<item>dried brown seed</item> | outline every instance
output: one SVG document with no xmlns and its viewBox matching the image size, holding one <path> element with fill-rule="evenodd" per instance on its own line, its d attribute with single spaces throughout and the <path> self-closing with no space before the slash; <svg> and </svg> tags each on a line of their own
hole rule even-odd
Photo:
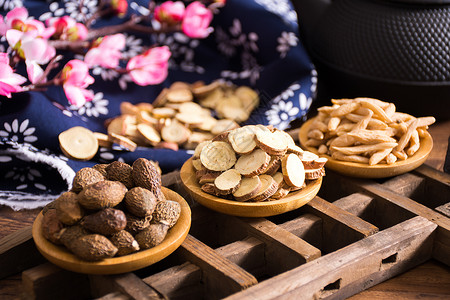
<svg viewBox="0 0 450 300">
<path fill-rule="evenodd" d="M 78 193 L 86 187 L 94 183 L 104 180 L 105 178 L 100 172 L 93 168 L 86 167 L 79 170 L 76 174 L 73 180 L 72 187 L 72 191 L 76 193 Z"/>
<path fill-rule="evenodd" d="M 60 195 L 55 201 L 55 206 L 58 219 L 64 224 L 68 225 L 72 225 L 76 223 L 81 220 L 84 215 L 84 211 L 78 202 L 78 198 L 76 193 L 69 191 Z"/>
<path fill-rule="evenodd" d="M 140 187 L 134 187 L 125 194 L 125 200 L 124 200 L 127 210 L 133 214 L 139 217 L 144 217 L 152 214 L 155 208 L 157 201 L 156 197 L 152 192 L 147 189 Z"/>
<path fill-rule="evenodd" d="M 49 209 L 45 215 L 43 216 L 42 223 L 42 228 L 41 228 L 43 236 L 48 240 L 56 244 L 59 244 L 59 233 L 64 226 L 59 220 L 56 213 L 56 209 Z"/>
<path fill-rule="evenodd" d="M 143 230 L 149 226 L 152 219 L 152 215 L 150 215 L 143 217 L 139 217 L 132 215 L 134 214 L 126 213 L 127 224 L 125 228 L 125 230 L 129 232 L 133 235 L 134 235 Z"/>
<path fill-rule="evenodd" d="M 105 168 L 107 175 L 107 179 L 113 181 L 119 181 L 123 183 L 127 188 L 128 189 L 130 189 L 134 187 L 134 182 L 131 175 L 132 171 L 132 167 L 128 164 L 123 162 L 117 161 L 115 161 L 111 163 Z"/>
<path fill-rule="evenodd" d="M 74 241 L 75 240 L 81 237 L 86 235 L 91 234 L 90 232 L 81 226 L 81 225 L 77 224 L 77 225 L 66 227 L 61 230 L 59 234 L 59 240 L 62 244 L 68 248 Z"/>
<path fill-rule="evenodd" d="M 97 164 L 92 167 L 92 168 L 98 171 L 99 172 L 106 178 L 107 174 L 105 168 L 106 170 L 106 167 L 110 164 Z"/>
<path fill-rule="evenodd" d="M 127 190 L 127 188 L 121 182 L 104 180 L 105 181 L 100 181 L 90 185 L 82 190 L 79 195 L 79 202 L 84 208 L 88 209 L 97 210 L 109 207 L 113 207 L 120 203 L 123 199 Z"/>
<path fill-rule="evenodd" d="M 129 254 L 138 251 L 140 248 L 138 243 L 132 235 L 128 232 L 124 230 L 122 230 L 110 236 L 110 241 L 118 248 L 118 252 L 116 254 L 117 256 L 121 256 Z"/>
<path fill-rule="evenodd" d="M 120 210 L 111 208 L 106 208 L 102 210 L 90 215 L 88 215 L 82 219 L 80 223 L 84 228 L 93 232 L 98 233 L 104 235 L 110 235 L 115 233 L 125 228 L 127 224 L 127 220 L 124 212 Z"/>
<path fill-rule="evenodd" d="M 181 207 L 179 203 L 175 201 L 167 200 L 165 201 L 161 201 L 157 203 L 155 209 L 153 213 L 153 222 L 158 223 L 162 223 L 166 225 L 170 228 L 174 226 L 178 220 L 181 212 Z"/>
<path fill-rule="evenodd" d="M 147 189 L 151 191 L 156 197 L 158 201 L 166 199 L 165 198 L 161 190 L 161 176 L 154 164 L 150 161 L 144 158 L 139 158 L 133 163 L 132 170 L 132 176 L 136 186 L 142 187 Z"/>
<path fill-rule="evenodd" d="M 135 237 L 136 241 L 138 242 L 141 249 L 147 249 L 152 248 L 160 244 L 164 239 L 166 235 L 169 228 L 167 225 L 160 223 L 154 223 L 156 224 L 152 224 L 148 227 L 142 231 L 138 233 Z"/>
<path fill-rule="evenodd" d="M 118 249 L 105 237 L 101 235 L 97 234 L 90 234 L 78 238 L 74 240 L 72 244 L 68 247 L 70 251 L 80 258 L 89 261 L 96 261 L 112 257 L 117 253 Z"/>
</svg>

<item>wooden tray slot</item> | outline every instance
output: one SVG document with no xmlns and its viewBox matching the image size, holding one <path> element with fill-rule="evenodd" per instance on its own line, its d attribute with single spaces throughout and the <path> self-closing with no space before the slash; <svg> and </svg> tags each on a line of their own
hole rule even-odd
<svg viewBox="0 0 450 300">
<path fill-rule="evenodd" d="M 304 207 L 305 210 L 318 216 L 323 220 L 323 239 L 324 241 L 322 249 L 323 253 L 329 253 L 378 232 L 378 228 L 375 226 L 344 210 L 328 202 L 317 196 Z"/>
<path fill-rule="evenodd" d="M 243 232 L 265 243 L 265 255 L 267 263 L 267 269 L 268 275 L 273 276 L 320 257 L 321 251 L 315 247 L 288 231 L 264 218 L 239 218 L 230 216 L 226 216 L 226 220 L 225 227 L 228 228 L 228 234 L 233 234 L 237 232 Z"/>
<path fill-rule="evenodd" d="M 173 299 L 196 299 L 203 298 L 205 287 L 203 283 L 201 268 L 189 262 L 178 266 L 173 267 L 143 279 L 143 281 L 168 298 Z M 248 271 L 256 277 L 262 277 L 265 273 L 264 243 L 254 238 L 250 237 L 240 241 L 238 241 L 214 250 L 217 254 Z"/>
<path fill-rule="evenodd" d="M 90 297 L 90 288 L 88 276 L 84 274 L 79 274 L 62 269 L 50 263 L 44 263 L 22 272 L 22 289 L 23 299 L 33 299 L 37 300 L 42 299 L 86 299 Z"/>
<path fill-rule="evenodd" d="M 300 238 L 304 240 L 318 249 L 322 249 L 323 245 L 322 224 L 322 219 L 312 214 L 304 214 L 294 219 L 290 220 L 278 225 L 280 227 L 290 232 Z"/>
<path fill-rule="evenodd" d="M 192 236 L 188 235 L 184 242 L 176 251 L 187 260 L 195 264 L 201 268 L 203 273 L 203 278 L 206 285 L 206 293 L 209 295 L 213 295 L 213 298 L 220 298 L 239 291 L 253 285 L 257 284 L 257 280 L 254 276 L 229 260 L 219 255 L 215 251 Z"/>
<path fill-rule="evenodd" d="M 273 299 L 279 297 L 301 299 L 315 299 L 325 296 L 337 299 L 345 298 L 421 263 L 429 259 L 432 252 L 434 232 L 438 226 L 422 217 L 416 217 L 361 240 L 339 250 L 316 259 L 313 263 L 306 264 L 262 282 L 256 286 L 229 297 L 226 299 Z M 395 254 L 397 258 L 395 262 L 383 263 L 383 260 Z"/>
</svg>

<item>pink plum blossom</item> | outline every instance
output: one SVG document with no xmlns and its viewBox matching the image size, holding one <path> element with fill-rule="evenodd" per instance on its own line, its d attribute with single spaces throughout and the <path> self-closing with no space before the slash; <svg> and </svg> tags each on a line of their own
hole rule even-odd
<svg viewBox="0 0 450 300">
<path fill-rule="evenodd" d="M 46 28 L 44 24 L 39 21 L 29 17 L 27 9 L 23 7 L 14 8 L 14 9 L 7 13 L 6 17 L 2 21 L 0 25 L 0 34 L 5 35 L 10 29 L 14 29 L 23 32 L 37 31 L 37 36 L 47 39 L 54 33 L 55 28 Z"/>
<path fill-rule="evenodd" d="M 158 84 L 162 82 L 167 78 L 168 72 L 168 60 L 171 56 L 171 52 L 167 46 L 151 48 L 141 55 L 136 56 L 131 59 L 128 63 L 126 68 L 130 76 L 135 83 L 139 85 L 144 86 L 152 84 Z"/>
<path fill-rule="evenodd" d="M 13 69 L 10 67 L 8 54 L 4 53 L 0 53 L 0 95 L 6 96 L 11 99 L 11 93 L 23 91 L 20 85 L 23 84 L 28 79 L 18 74 L 14 73 Z"/>
<path fill-rule="evenodd" d="M 59 39 L 72 41 L 81 40 L 85 40 L 87 36 L 88 31 L 85 25 L 81 23 L 77 23 L 76 20 L 69 16 L 59 17 L 51 18 L 46 21 L 46 25 L 49 27 L 53 27 L 55 32 L 54 31 L 53 37 Z"/>
<path fill-rule="evenodd" d="M 9 44 L 26 63 L 28 76 L 32 83 L 37 83 L 40 79 L 43 73 L 43 69 L 39 66 L 47 63 L 56 55 L 56 51 L 54 47 L 48 44 L 48 40 L 38 37 L 38 31 L 23 32 L 13 29 L 9 29 L 6 34 L 6 38 Z"/>
<path fill-rule="evenodd" d="M 212 20 L 213 16 L 212 12 L 208 9 L 201 3 L 197 1 L 190 3 L 186 8 L 185 13 L 182 23 L 182 29 L 184 33 L 188 36 L 192 38 L 204 38 L 208 36 L 212 32 L 212 28 L 209 26 Z"/>
<path fill-rule="evenodd" d="M 86 102 L 92 100 L 94 96 L 93 91 L 84 89 L 94 82 L 94 78 L 89 75 L 89 69 L 86 63 L 80 60 L 75 59 L 68 62 L 63 68 L 61 78 L 63 86 L 64 91 L 68 99 L 69 103 L 78 107 L 82 105 Z"/>
<path fill-rule="evenodd" d="M 106 36 L 102 38 L 98 46 L 91 48 L 86 54 L 84 60 L 86 64 L 90 67 L 97 65 L 107 68 L 115 68 L 119 65 L 119 61 L 122 57 L 121 50 L 125 49 L 126 40 L 124 34 L 114 34 L 116 35 Z"/>
<path fill-rule="evenodd" d="M 128 8 L 128 4 L 127 0 L 111 0 L 110 5 L 111 3 L 111 7 L 116 15 L 120 17 L 124 17 L 127 12 Z"/>
<path fill-rule="evenodd" d="M 166 1 L 160 5 L 155 8 L 154 16 L 157 21 L 171 25 L 179 23 L 183 18 L 185 11 L 185 7 L 183 2 L 179 1 L 174 2 L 172 1 Z"/>
</svg>

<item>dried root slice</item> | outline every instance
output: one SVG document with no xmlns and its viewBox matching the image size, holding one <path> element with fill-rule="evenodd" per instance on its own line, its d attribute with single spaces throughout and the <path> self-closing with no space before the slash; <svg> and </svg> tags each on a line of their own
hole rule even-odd
<svg viewBox="0 0 450 300">
<path fill-rule="evenodd" d="M 281 158 L 278 156 L 272 156 L 269 163 L 267 167 L 264 171 L 263 173 L 268 175 L 272 175 L 276 173 L 281 165 Z"/>
<path fill-rule="evenodd" d="M 196 147 L 194 151 L 193 158 L 200 158 L 200 154 L 204 146 L 205 147 L 208 143 L 209 145 L 210 141 L 206 141 L 199 143 Z"/>
<path fill-rule="evenodd" d="M 199 180 L 204 176 L 211 173 L 212 173 L 214 177 L 215 175 L 214 179 L 222 173 L 218 171 L 212 171 L 205 168 L 203 168 L 195 172 L 196 178 L 198 180 Z"/>
<path fill-rule="evenodd" d="M 214 126 L 211 130 L 211 134 L 212 133 L 215 135 L 217 135 L 223 132 L 227 131 L 240 127 L 238 123 L 233 120 L 225 119 L 221 119 L 223 120 L 218 120 Z"/>
<path fill-rule="evenodd" d="M 173 117 L 176 113 L 176 112 L 173 108 L 165 107 L 159 107 L 153 109 L 152 113 L 155 118 L 169 118 Z"/>
<path fill-rule="evenodd" d="M 236 162 L 236 155 L 233 149 L 228 143 L 219 141 L 215 141 L 208 144 L 203 148 L 201 152 L 200 157 L 202 163 L 207 169 L 215 171 L 225 171 L 231 168 Z"/>
<path fill-rule="evenodd" d="M 99 145 L 97 139 L 92 131 L 81 126 L 77 126 L 69 129 L 59 134 L 59 139 L 60 147 L 63 153 L 70 158 L 78 160 L 89 160 L 93 158 L 97 152 Z"/>
<path fill-rule="evenodd" d="M 287 154 L 282 160 L 282 170 L 284 179 L 287 184 L 294 187 L 300 187 L 303 185 L 305 178 L 305 170 L 302 162 L 298 156 L 294 154 Z"/>
<path fill-rule="evenodd" d="M 111 148 L 113 144 L 109 139 L 108 135 L 99 132 L 95 132 L 93 133 L 97 140 L 99 147 L 104 147 Z"/>
<path fill-rule="evenodd" d="M 288 145 L 285 138 L 280 138 L 279 134 L 266 132 L 261 131 L 256 133 L 256 142 L 259 147 L 266 152 L 271 155 L 283 155 L 286 153 Z"/>
<path fill-rule="evenodd" d="M 250 126 L 244 126 L 230 131 L 228 135 L 228 139 L 235 152 L 239 154 L 247 154 L 253 151 L 256 146 L 255 138 L 255 130 Z"/>
<path fill-rule="evenodd" d="M 326 162 L 328 161 L 328 159 L 324 157 L 318 157 L 318 158 L 312 161 L 304 161 L 302 160 L 305 170 L 314 169 L 319 169 L 325 166 Z"/>
<path fill-rule="evenodd" d="M 169 142 L 173 142 L 179 144 L 183 143 L 187 141 L 190 135 L 190 131 L 183 125 L 177 122 L 171 122 L 171 124 L 167 126 L 164 126 L 161 131 L 161 135 L 163 140 Z"/>
<path fill-rule="evenodd" d="M 209 84 L 208 85 L 200 84 L 194 87 L 192 87 L 192 92 L 197 96 L 204 96 L 220 87 L 220 82 L 218 81 L 214 81 Z"/>
<path fill-rule="evenodd" d="M 131 140 L 124 136 L 112 133 L 111 134 L 110 132 L 109 137 L 112 142 L 117 144 L 127 149 L 132 152 L 136 150 L 137 146 L 137 144 Z"/>
<path fill-rule="evenodd" d="M 233 194 L 235 200 L 244 202 L 247 201 L 255 196 L 261 188 L 262 184 L 260 179 L 258 175 L 254 177 L 246 178 L 242 178 L 241 183 L 239 187 Z"/>
<path fill-rule="evenodd" d="M 283 183 L 284 184 L 280 184 L 277 191 L 269 198 L 272 200 L 277 200 L 281 199 L 287 195 L 289 194 L 290 190 L 289 186 Z"/>
<path fill-rule="evenodd" d="M 312 180 L 317 179 L 321 177 L 325 176 L 325 168 L 323 167 L 315 169 L 305 169 L 305 179 Z"/>
<path fill-rule="evenodd" d="M 306 168 L 311 169 L 315 168 L 313 167 L 314 161 L 315 161 L 320 158 L 319 157 L 318 155 L 312 152 L 308 151 L 304 151 L 302 155 L 300 157 L 303 163 L 305 170 Z"/>
<path fill-rule="evenodd" d="M 261 183 L 261 187 L 257 194 L 252 198 L 251 197 L 250 201 L 258 202 L 263 201 L 267 199 L 273 195 L 278 189 L 278 185 L 276 181 L 274 180 L 272 176 L 268 175 L 261 175 L 259 176 Z"/>
<path fill-rule="evenodd" d="M 167 99 L 169 102 L 178 103 L 193 101 L 193 97 L 192 93 L 188 87 L 186 88 L 181 87 L 179 88 L 174 88 L 172 86 L 166 95 Z"/>
<path fill-rule="evenodd" d="M 284 178 L 282 173 L 280 172 L 276 172 L 276 173 L 272 175 L 273 179 L 276 181 L 279 186 L 283 185 L 284 183 Z"/>
<path fill-rule="evenodd" d="M 201 185 L 207 183 L 214 183 L 216 178 L 222 173 L 219 172 L 207 172 L 199 178 L 199 184 Z"/>
<path fill-rule="evenodd" d="M 158 143 L 161 141 L 161 137 L 160 135 L 153 126 L 143 123 L 137 125 L 137 129 L 139 132 L 148 142 L 153 143 Z"/>
<path fill-rule="evenodd" d="M 241 175 L 238 171 L 234 169 L 231 169 L 224 172 L 215 179 L 214 183 L 218 191 L 221 195 L 224 195 L 229 194 L 234 192 L 239 188 L 241 180 Z"/>
<path fill-rule="evenodd" d="M 218 196 L 219 194 L 216 188 L 214 183 L 206 183 L 202 185 L 201 188 L 202 191 L 211 195 Z"/>
<path fill-rule="evenodd" d="M 135 115 L 135 114 L 139 113 L 139 108 L 135 105 L 129 102 L 125 101 L 124 101 L 120 103 L 120 113 L 123 115 L 127 114 L 131 115 Z"/>
<path fill-rule="evenodd" d="M 293 153 L 298 155 L 302 155 L 304 151 L 302 148 L 294 144 L 292 145 L 293 144 L 288 144 L 287 153 Z"/>
<path fill-rule="evenodd" d="M 243 155 L 236 161 L 235 168 L 242 176 L 248 177 L 252 177 L 261 174 L 266 170 L 271 158 L 267 153 L 260 149 L 256 149 L 248 154 Z"/>
<path fill-rule="evenodd" d="M 202 164 L 200 159 L 198 157 L 197 159 L 193 159 L 192 162 L 192 164 L 195 170 L 197 171 L 202 169 L 205 167 Z"/>
</svg>

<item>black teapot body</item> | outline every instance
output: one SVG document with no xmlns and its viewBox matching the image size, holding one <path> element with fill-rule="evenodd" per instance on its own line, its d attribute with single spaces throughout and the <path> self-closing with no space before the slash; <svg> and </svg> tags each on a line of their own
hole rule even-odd
<svg viewBox="0 0 450 300">
<path fill-rule="evenodd" d="M 295 0 L 293 2 L 299 17 L 300 32 L 319 74 L 319 98 L 369 96 L 396 103 L 398 110 L 418 115 L 433 115 L 441 119 L 450 117 L 450 111 L 447 107 L 450 100 L 450 1 L 441 0 Z"/>
</svg>

